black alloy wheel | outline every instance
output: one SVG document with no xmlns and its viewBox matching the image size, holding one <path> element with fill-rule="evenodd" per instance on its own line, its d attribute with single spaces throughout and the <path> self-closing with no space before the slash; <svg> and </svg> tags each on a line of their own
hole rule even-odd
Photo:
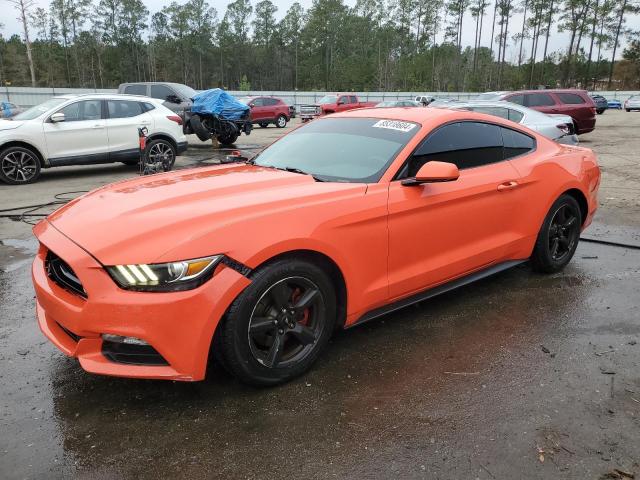
<svg viewBox="0 0 640 480">
<path fill-rule="evenodd" d="M 531 262 L 534 270 L 547 273 L 557 272 L 567 265 L 575 253 L 579 240 L 582 222 L 582 217 L 579 205 L 573 197 L 565 194 L 556 200 L 547 215 L 538 236 L 531 258 Z"/>
<path fill-rule="evenodd" d="M 336 295 L 331 279 L 324 269 L 313 263 L 298 258 L 288 258 L 278 260 L 259 268 L 251 274 L 251 282 L 238 296 L 231 305 L 217 329 L 212 346 L 214 357 L 231 373 L 243 382 L 258 386 L 270 386 L 285 382 L 307 371 L 326 346 L 336 323 Z"/>
<path fill-rule="evenodd" d="M 3 182 L 11 185 L 26 184 L 33 182 L 39 177 L 41 169 L 40 162 L 36 154 L 28 148 L 20 147 L 10 147 L 0 152 L 0 178 Z"/>
<path fill-rule="evenodd" d="M 302 360 L 309 354 L 325 323 L 323 299 L 319 288 L 309 279 L 302 277 L 290 277 L 279 281 L 267 289 L 254 307 L 248 326 L 248 339 L 252 355 L 259 363 L 269 368 L 294 364 Z"/>
</svg>

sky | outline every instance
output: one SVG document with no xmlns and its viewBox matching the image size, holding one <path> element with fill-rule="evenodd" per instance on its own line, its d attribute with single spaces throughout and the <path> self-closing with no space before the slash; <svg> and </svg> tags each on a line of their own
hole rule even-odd
<svg viewBox="0 0 640 480">
<path fill-rule="evenodd" d="M 15 16 L 3 15 L 0 21 L 5 26 L 0 32 L 5 38 L 15 33 L 22 34 L 21 26 L 15 18 L 17 15 L 17 11 Z M 462 41 L 463 45 L 473 45 L 475 33 L 475 22 L 468 12 L 463 23 L 463 30 Z M 549 52 L 567 48 L 569 41 L 569 34 L 553 31 L 549 43 Z M 491 6 L 484 20 L 482 45 L 488 46 L 490 41 L 493 10 Z M 150 12 L 155 13 L 174 0 L 143 0 Z M 271 0 L 279 8 L 275 16 L 280 19 L 295 0 Z M 507 61 L 517 62 L 519 46 L 510 38 L 507 50 Z M 510 19 L 510 37 L 520 30 L 522 25 L 522 14 L 514 14 Z M 218 0 L 210 0 L 210 4 L 218 11 L 218 16 L 222 17 L 229 2 Z M 640 15 L 628 17 L 626 26 L 636 31 L 640 31 Z M 34 6 L 40 6 L 48 9 L 49 0 L 33 0 Z M 530 41 L 525 40 L 523 50 L 527 54 L 522 54 L 527 60 L 530 52 Z M 620 58 L 623 50 L 627 43 L 627 39 L 623 39 L 615 57 Z M 10 6 L 6 0 L 0 0 L 1 11 L 6 12 Z M 313 0 L 298 0 L 306 10 L 311 6 Z M 355 5 L 355 0 L 345 0 L 346 4 L 351 6 Z M 610 49 L 603 52 L 604 57 L 611 56 Z M 582 45 L 588 50 L 588 42 L 583 40 Z M 539 47 L 538 60 L 543 53 Z M 259 0 L 251 0 L 254 5 Z M 186 3 L 183 1 L 178 0 L 178 3 Z"/>
</svg>

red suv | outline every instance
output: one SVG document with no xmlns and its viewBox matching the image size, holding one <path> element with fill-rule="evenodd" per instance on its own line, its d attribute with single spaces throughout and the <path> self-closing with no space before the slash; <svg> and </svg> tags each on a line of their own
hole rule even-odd
<svg viewBox="0 0 640 480">
<path fill-rule="evenodd" d="M 265 128 L 272 122 L 279 128 L 284 128 L 290 119 L 290 111 L 289 106 L 280 99 L 275 97 L 258 96 L 254 97 L 242 97 L 237 100 L 250 106 L 251 119 L 252 123 L 260 125 L 260 127 Z"/>
<path fill-rule="evenodd" d="M 522 105 L 547 114 L 559 114 L 568 115 L 573 118 L 577 134 L 584 134 L 594 130 L 596 121 L 596 106 L 592 99 L 585 90 L 567 89 L 549 89 L 547 90 L 535 90 L 508 92 L 491 92 L 480 95 L 479 99 L 488 100 L 503 100 Z"/>
</svg>

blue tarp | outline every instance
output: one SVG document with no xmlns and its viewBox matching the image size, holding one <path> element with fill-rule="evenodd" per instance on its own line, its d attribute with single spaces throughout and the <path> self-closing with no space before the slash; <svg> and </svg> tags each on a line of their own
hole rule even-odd
<svg viewBox="0 0 640 480">
<path fill-rule="evenodd" d="M 217 88 L 204 91 L 198 94 L 192 98 L 193 102 L 191 109 L 192 113 L 200 113 L 212 115 L 216 115 L 225 119 L 232 120 L 237 120 L 242 119 L 249 110 L 249 106 L 240 102 L 234 97 L 222 89 Z"/>
<path fill-rule="evenodd" d="M 6 102 L 0 102 L 0 111 L 2 112 L 2 116 L 0 116 L 0 118 L 4 117 L 5 118 L 10 118 L 12 113 L 11 111 L 10 104 Z"/>
</svg>

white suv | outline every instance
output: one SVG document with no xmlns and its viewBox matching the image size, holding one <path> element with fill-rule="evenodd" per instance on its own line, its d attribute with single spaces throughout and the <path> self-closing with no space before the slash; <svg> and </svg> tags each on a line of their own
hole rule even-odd
<svg viewBox="0 0 640 480">
<path fill-rule="evenodd" d="M 163 106 L 161 101 L 141 96 L 121 95 L 88 94 L 55 97 L 8 120 L 0 120 L 0 180 L 8 184 L 23 184 L 33 182 L 39 177 L 41 168 L 120 162 L 127 164 L 137 164 L 140 156 L 138 128 L 145 127 L 149 130 L 145 155 L 159 161 L 169 168 L 173 165 L 176 156 L 187 149 L 187 141 L 182 129 L 182 118 Z"/>
</svg>

